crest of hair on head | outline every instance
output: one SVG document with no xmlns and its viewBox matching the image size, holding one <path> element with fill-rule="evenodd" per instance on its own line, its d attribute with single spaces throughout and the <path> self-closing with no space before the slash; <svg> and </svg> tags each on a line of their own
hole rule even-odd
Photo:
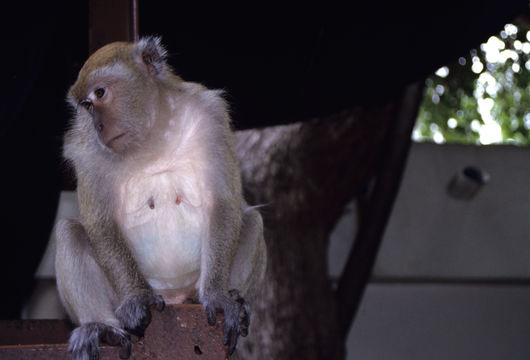
<svg viewBox="0 0 530 360">
<path fill-rule="evenodd" d="M 161 74 L 168 70 L 169 70 L 166 61 L 167 55 L 167 51 L 161 43 L 160 37 L 148 36 L 140 39 L 137 46 L 137 54 L 141 59 L 148 67 L 150 72 L 154 75 Z"/>
</svg>

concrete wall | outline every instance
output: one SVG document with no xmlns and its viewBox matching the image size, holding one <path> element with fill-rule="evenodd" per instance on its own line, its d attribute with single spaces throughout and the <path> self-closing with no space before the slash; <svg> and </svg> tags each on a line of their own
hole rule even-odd
<svg viewBox="0 0 530 360">
<path fill-rule="evenodd" d="M 472 146 L 420 144 L 413 145 L 403 181 L 391 219 L 388 225 L 375 269 L 376 276 L 452 277 L 509 278 L 530 278 L 530 148 L 503 146 Z M 490 174 L 490 181 L 469 201 L 456 200 L 447 195 L 446 187 L 452 176 L 467 165 L 477 166 Z"/>
<path fill-rule="evenodd" d="M 350 332 L 347 347 L 349 359 L 378 360 L 530 360 L 530 287 L 453 285 L 373 284 L 367 288 L 356 322 Z"/>
<path fill-rule="evenodd" d="M 350 332 L 347 346 L 349 359 L 401 359 L 405 360 L 426 359 L 530 359 L 530 148 L 499 146 L 478 147 L 472 146 L 423 144 L 415 143 L 412 148 L 402 185 L 390 220 L 386 230 L 374 271 L 374 281 L 369 285 L 356 320 Z M 451 199 L 446 190 L 451 178 L 462 168 L 469 165 L 476 166 L 490 174 L 490 180 L 470 201 Z M 339 275 L 356 228 L 355 209 L 343 218 L 331 238 L 330 251 L 330 275 Z"/>
</svg>

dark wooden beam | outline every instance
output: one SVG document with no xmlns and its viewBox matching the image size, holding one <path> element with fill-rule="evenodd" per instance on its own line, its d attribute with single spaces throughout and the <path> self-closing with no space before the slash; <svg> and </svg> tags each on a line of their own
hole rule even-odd
<svg viewBox="0 0 530 360">
<path fill-rule="evenodd" d="M 404 90 L 398 109 L 387 136 L 386 145 L 374 187 L 370 196 L 352 249 L 338 284 L 337 293 L 336 291 L 340 331 L 345 338 L 354 319 L 360 304 L 366 286 L 372 274 L 372 270 L 399 187 L 407 159 L 411 141 L 411 134 L 416 118 L 419 105 L 422 95 L 422 88 L 419 83 L 415 83 Z"/>
<path fill-rule="evenodd" d="M 112 1 L 98 0 L 89 0 L 89 53 L 91 54 L 102 46 L 109 43 L 117 41 L 134 41 L 138 40 L 138 0 L 116 0 Z"/>
</svg>

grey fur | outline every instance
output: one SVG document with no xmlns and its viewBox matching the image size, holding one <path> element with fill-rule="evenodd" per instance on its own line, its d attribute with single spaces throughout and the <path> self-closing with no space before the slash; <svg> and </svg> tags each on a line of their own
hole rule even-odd
<svg viewBox="0 0 530 360">
<path fill-rule="evenodd" d="M 56 229 L 58 241 L 56 265 L 58 288 L 65 307 L 74 322 L 80 324 L 70 338 L 70 348 L 75 359 L 96 358 L 100 339 L 126 348 L 122 335 L 127 332 L 141 337 L 151 318 L 150 306 L 162 311 L 164 300 L 153 291 L 153 286 L 162 290 L 187 289 L 189 281 L 196 281 L 200 304 L 204 306 L 210 323 L 215 320 L 216 310 L 223 310 L 225 317 L 224 336 L 230 352 L 234 350 L 239 335 L 246 336 L 250 325 L 250 307 L 264 277 L 266 258 L 261 215 L 243 200 L 238 163 L 234 153 L 227 107 L 219 91 L 208 90 L 198 84 L 184 82 L 172 72 L 165 60 L 166 53 L 158 38 L 143 38 L 138 44 L 117 43 L 106 46 L 93 54 L 81 70 L 78 79 L 69 91 L 68 100 L 76 109 L 70 130 L 65 134 L 64 157 L 74 165 L 78 181 L 78 195 L 81 219 L 60 219 Z M 175 253 L 172 248 L 183 249 L 183 253 Z M 76 106 L 82 102 L 91 106 Z"/>
<path fill-rule="evenodd" d="M 127 358 L 130 356 L 131 348 L 131 342 L 129 334 L 122 329 L 98 323 L 87 323 L 75 329 L 70 336 L 68 351 L 71 352 L 74 359 L 83 360 L 97 360 L 99 357 L 99 349 L 100 339 L 114 346 L 120 346 L 120 358 Z"/>
</svg>

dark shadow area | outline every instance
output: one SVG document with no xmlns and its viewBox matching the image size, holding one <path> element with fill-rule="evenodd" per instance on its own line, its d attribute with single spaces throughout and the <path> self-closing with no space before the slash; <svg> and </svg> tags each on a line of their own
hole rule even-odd
<svg viewBox="0 0 530 360">
<path fill-rule="evenodd" d="M 2 165 L 2 206 L 0 212 L 3 248 L 0 252 L 0 270 L 3 286 L 0 314 L 0 319 L 19 319 L 21 307 L 33 288 L 34 274 L 48 241 L 53 225 L 62 178 L 61 147 L 62 135 L 69 113 L 64 100 L 68 86 L 73 80 L 87 52 L 86 21 L 73 15 L 86 13 L 86 7 L 75 2 L 61 4 L 27 3 L 2 7 L 2 24 L 6 26 L 3 32 L 5 41 L 2 59 L 3 65 L 1 74 L 2 92 L 0 114 L 0 161 Z"/>
<path fill-rule="evenodd" d="M 170 62 L 184 79 L 201 82 L 210 87 L 225 89 L 232 108 L 235 128 L 240 129 L 282 124 L 332 113 L 359 104 L 376 106 L 398 95 L 404 86 L 420 79 L 482 41 L 529 7 L 527 0 L 504 3 L 493 1 L 452 2 L 436 5 L 427 2 L 419 8 L 383 1 L 367 8 L 356 5 L 347 9 L 323 5 L 291 13 L 281 8 L 212 10 L 216 19 L 206 18 L 203 9 L 185 9 L 174 3 L 140 1 L 140 33 L 161 35 L 170 52 Z M 63 98 L 88 54 L 88 5 L 84 2 L 47 2 L 4 3 L 1 8 L 5 46 L 1 74 L 0 137 L 2 172 L 3 206 L 0 214 L 4 243 L 0 258 L 4 294 L 0 308 L 0 319 L 18 318 L 21 307 L 32 288 L 33 275 L 46 245 L 53 224 L 59 191 L 65 187 L 60 153 L 63 133 L 70 113 Z"/>
<path fill-rule="evenodd" d="M 161 4 L 140 0 L 140 33 L 161 35 L 170 52 L 170 61 L 178 72 L 186 79 L 204 83 L 210 87 L 226 89 L 231 102 L 234 121 L 237 128 L 250 128 L 294 121 L 327 114 L 358 104 L 380 104 L 396 95 L 406 85 L 423 78 L 447 62 L 454 61 L 471 47 L 477 46 L 514 17 L 527 9 L 529 3 L 521 1 L 501 5 L 495 1 L 444 2 L 436 5 L 427 2 L 411 5 L 386 1 L 374 1 L 372 6 L 366 6 L 366 2 L 350 4 L 347 8 L 330 5 L 315 5 L 293 11 L 271 6 L 258 8 L 252 11 L 232 9 L 217 12 L 215 17 L 203 14 L 204 8 L 183 7 L 174 3 Z"/>
</svg>

